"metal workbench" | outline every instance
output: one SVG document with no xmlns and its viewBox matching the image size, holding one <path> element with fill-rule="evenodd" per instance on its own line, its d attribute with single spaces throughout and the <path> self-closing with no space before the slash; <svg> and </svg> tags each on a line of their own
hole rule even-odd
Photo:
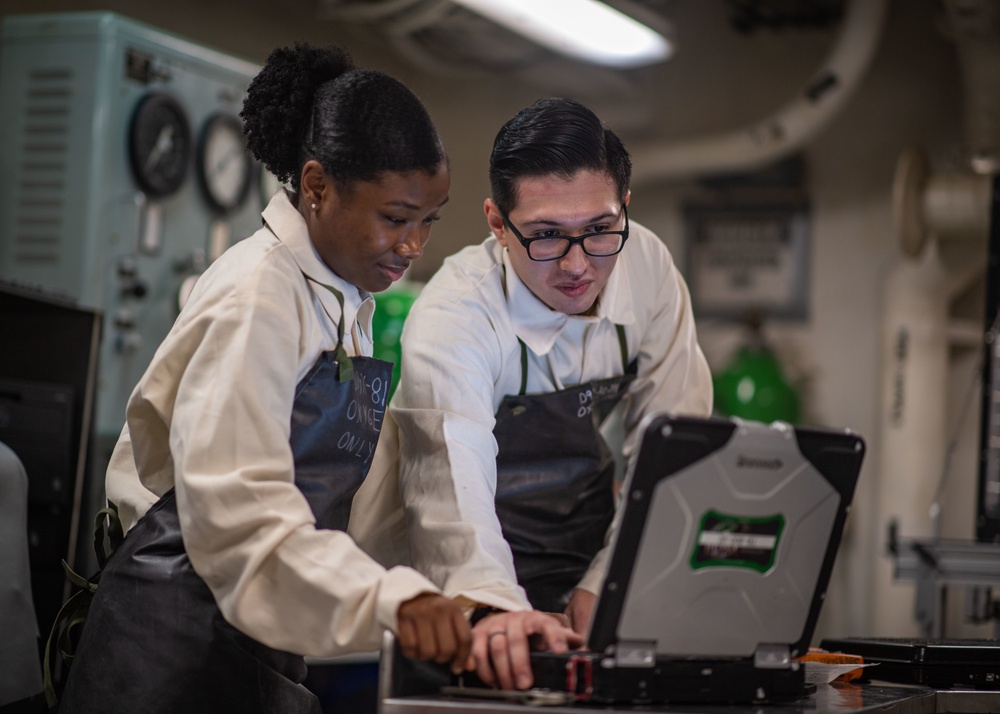
<svg viewBox="0 0 1000 714">
<path fill-rule="evenodd" d="M 532 706 L 512 701 L 485 701 L 433 695 L 388 697 L 380 701 L 379 714 L 502 714 L 534 712 L 549 712 L 553 714 L 578 714 L 594 711 L 633 714 L 640 712 L 668 712 L 674 714 L 860 714 L 864 712 L 877 712 L 881 714 L 982 714 L 1000 712 L 1000 692 L 961 690 L 936 691 L 928 688 L 878 684 L 835 684 L 819 685 L 815 693 L 793 703 L 732 705 L 684 704 L 660 705 L 619 705 L 575 704 L 548 706 Z"/>
</svg>

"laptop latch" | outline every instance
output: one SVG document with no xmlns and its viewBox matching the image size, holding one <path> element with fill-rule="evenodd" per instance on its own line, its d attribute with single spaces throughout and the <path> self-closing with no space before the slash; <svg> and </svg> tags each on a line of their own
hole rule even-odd
<svg viewBox="0 0 1000 714">
<path fill-rule="evenodd" d="M 756 668 L 763 669 L 789 669 L 792 665 L 792 660 L 790 654 L 789 648 L 787 644 L 776 644 L 760 643 L 757 648 L 754 655 L 754 664 Z"/>
<path fill-rule="evenodd" d="M 574 654 L 569 655 L 566 665 L 566 690 L 576 701 L 588 701 L 593 693 L 593 658 Z"/>
<path fill-rule="evenodd" d="M 655 664 L 656 640 L 625 640 L 617 642 L 614 655 L 616 667 L 642 668 L 647 667 L 652 668 Z"/>
</svg>

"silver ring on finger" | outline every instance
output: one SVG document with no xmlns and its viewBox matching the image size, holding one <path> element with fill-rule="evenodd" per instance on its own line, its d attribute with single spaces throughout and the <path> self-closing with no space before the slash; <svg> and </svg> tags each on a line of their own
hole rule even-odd
<svg viewBox="0 0 1000 714">
<path fill-rule="evenodd" d="M 488 633 L 487 641 L 490 642 L 494 636 L 500 636 L 500 635 L 504 636 L 508 635 L 506 630 L 497 630 Z"/>
</svg>

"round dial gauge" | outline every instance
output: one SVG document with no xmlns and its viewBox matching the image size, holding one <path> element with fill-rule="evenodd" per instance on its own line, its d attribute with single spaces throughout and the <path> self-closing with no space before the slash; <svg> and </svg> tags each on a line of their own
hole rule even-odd
<svg viewBox="0 0 1000 714">
<path fill-rule="evenodd" d="M 218 211 L 224 214 L 239 208 L 246 199 L 252 182 L 253 162 L 245 147 L 242 124 L 234 115 L 218 113 L 209 117 L 203 126 L 198 147 L 197 166 L 199 181 L 209 204 Z"/>
<path fill-rule="evenodd" d="M 136 107 L 131 119 L 128 142 L 130 162 L 134 178 L 141 189 L 151 197 L 164 197 L 174 193 L 183 185 L 190 161 L 191 145 L 191 132 L 185 111 L 178 101 L 169 95 L 161 92 L 153 92 L 144 96 Z"/>
</svg>

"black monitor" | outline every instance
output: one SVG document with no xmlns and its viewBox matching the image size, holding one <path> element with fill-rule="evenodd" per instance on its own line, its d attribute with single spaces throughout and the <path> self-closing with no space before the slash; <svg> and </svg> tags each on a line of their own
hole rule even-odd
<svg viewBox="0 0 1000 714">
<path fill-rule="evenodd" d="M 980 455 L 976 530 L 978 542 L 1000 542 L 1000 177 L 993 180 L 986 282 L 986 297 L 984 355 L 981 408 Z"/>
<path fill-rule="evenodd" d="M 101 323 L 100 313 L 80 307 L 57 294 L 0 280 L 0 333 L 4 347 L 0 351 L 0 440 L 16 452 L 28 475 L 28 538 L 33 598 L 40 631 L 46 636 L 69 589 L 60 561 L 65 560 L 71 567 L 85 559 L 80 556 L 93 540 L 79 537 L 80 531 L 91 531 L 92 525 L 80 521 L 90 519 L 92 514 L 82 513 L 85 494 L 89 492 L 91 441 Z"/>
</svg>

